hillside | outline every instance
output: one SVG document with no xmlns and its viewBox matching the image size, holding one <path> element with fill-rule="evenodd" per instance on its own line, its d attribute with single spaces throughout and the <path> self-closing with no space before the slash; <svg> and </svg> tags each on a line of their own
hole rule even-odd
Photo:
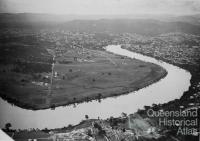
<svg viewBox="0 0 200 141">
<path fill-rule="evenodd" d="M 173 17 L 169 16 L 164 17 L 160 16 L 153 18 L 150 16 L 145 16 L 141 18 L 137 18 L 137 16 L 128 18 L 128 16 L 118 16 L 111 18 L 104 19 L 102 15 L 100 19 L 85 16 L 85 17 L 69 15 L 57 15 L 39 14 L 24 13 L 20 14 L 0 14 L 0 18 L 1 20 L 0 24 L 2 29 L 7 28 L 19 28 L 26 29 L 31 28 L 36 30 L 40 30 L 44 28 L 49 29 L 59 29 L 68 31 L 91 32 L 102 32 L 125 33 L 135 33 L 143 35 L 151 36 L 155 36 L 160 34 L 172 32 L 183 32 L 183 33 L 199 35 L 200 31 L 199 19 L 198 15 L 184 16 Z M 82 20 L 75 20 L 80 19 Z"/>
</svg>

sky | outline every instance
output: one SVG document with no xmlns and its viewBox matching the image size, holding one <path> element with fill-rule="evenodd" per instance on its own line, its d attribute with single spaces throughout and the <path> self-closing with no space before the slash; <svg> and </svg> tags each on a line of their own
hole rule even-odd
<svg viewBox="0 0 200 141">
<path fill-rule="evenodd" d="M 0 12 L 3 13 L 41 13 L 64 14 L 69 14 L 90 15 L 113 15 L 136 14 L 195 14 L 200 13 L 200 0 L 0 0 Z"/>
</svg>

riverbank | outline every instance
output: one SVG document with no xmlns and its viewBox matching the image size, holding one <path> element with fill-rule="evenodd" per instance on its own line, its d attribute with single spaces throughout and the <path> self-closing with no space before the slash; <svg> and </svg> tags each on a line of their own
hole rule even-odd
<svg viewBox="0 0 200 141">
<path fill-rule="evenodd" d="M 190 63 L 184 62 L 186 63 L 178 63 L 174 62 L 173 58 L 171 59 L 166 59 L 165 56 L 160 56 L 159 58 L 157 55 L 156 57 L 154 52 L 145 53 L 141 51 L 134 48 L 130 48 L 125 46 L 122 48 L 124 48 L 131 51 L 142 54 L 146 56 L 152 57 L 157 59 L 179 67 L 191 73 L 191 77 L 190 82 L 191 84 L 188 90 L 184 91 L 179 100 L 183 100 L 179 103 L 185 103 L 189 104 L 190 103 L 194 103 L 195 101 L 190 98 L 191 96 L 194 97 L 200 97 L 199 93 L 200 87 L 200 71 L 199 73 L 200 67 L 200 62 L 199 58 L 198 61 L 194 60 L 194 62 Z M 196 101 L 196 104 L 197 106 L 200 105 L 200 101 Z M 173 53 L 172 51 L 172 55 L 173 57 Z"/>
<path fill-rule="evenodd" d="M 177 141 L 177 137 L 173 135 L 167 134 L 166 133 L 167 131 L 157 126 L 154 122 L 147 118 L 143 118 L 140 114 L 134 113 L 136 114 L 126 115 L 124 112 L 121 116 L 116 118 L 112 117 L 108 118 L 104 120 L 100 119 L 88 119 L 82 120 L 79 124 L 75 125 L 70 125 L 66 127 L 61 128 L 49 129 L 46 128 L 41 130 L 37 129 L 25 130 L 15 131 L 17 130 L 10 131 L 12 130 L 8 131 L 4 130 L 10 135 L 13 135 L 13 139 L 17 140 L 16 141 L 24 139 L 24 140 L 29 139 L 38 139 L 38 140 L 42 139 L 50 141 L 55 140 L 61 140 L 65 139 L 72 140 L 76 139 L 77 140 L 96 140 L 107 141 L 108 138 L 111 141 L 121 140 L 142 141 L 153 141 L 151 140 L 157 141 L 164 140 L 173 141 Z"/>
<path fill-rule="evenodd" d="M 54 74 L 56 72 L 57 75 L 53 77 L 53 85 L 48 84 L 48 86 L 36 86 L 30 82 L 24 82 L 17 84 L 13 82 L 9 82 L 8 86 L 4 85 L 3 84 L 5 92 L 1 92 L 1 97 L 11 103 L 22 108 L 34 110 L 38 110 L 51 108 L 54 109 L 55 107 L 81 103 L 96 100 L 100 101 L 105 98 L 110 97 L 117 96 L 129 93 L 141 89 L 150 85 L 158 81 L 167 75 L 167 72 L 161 67 L 154 64 L 145 62 L 138 60 L 112 54 L 108 53 L 104 51 L 98 51 L 94 54 L 91 50 L 90 52 L 94 56 L 91 58 L 92 62 L 75 62 L 67 64 L 56 63 L 54 69 Z M 5 80 L 6 84 L 12 78 L 8 78 L 14 75 L 16 76 L 16 73 L 8 72 L 1 76 L 1 80 Z M 49 95 L 49 86 L 52 92 Z M 23 74 L 17 74 L 19 76 Z"/>
<path fill-rule="evenodd" d="M 145 53 L 141 51 L 134 48 L 129 48 L 123 47 L 131 51 L 137 52 L 147 56 L 153 57 L 159 60 L 164 61 L 170 64 L 172 64 L 181 68 L 182 68 L 191 73 L 190 85 L 188 89 L 189 90 L 184 91 L 180 97 L 176 99 L 166 102 L 162 104 L 158 104 L 148 105 L 144 106 L 144 109 L 142 109 L 138 110 L 137 114 L 140 114 L 143 118 L 147 118 L 148 117 L 147 113 L 148 109 L 153 109 L 156 111 L 181 111 L 179 110 L 186 111 L 190 111 L 197 110 L 198 116 L 196 117 L 192 117 L 188 116 L 183 119 L 188 121 L 195 120 L 199 117 L 200 109 L 200 74 L 199 70 L 200 68 L 200 64 L 199 60 L 192 60 L 195 62 L 189 63 L 186 62 L 181 64 L 173 60 L 173 55 L 174 52 L 172 50 L 171 57 L 172 59 L 166 59 L 165 56 L 155 56 L 154 52 Z M 198 140 L 199 133 L 199 120 L 198 123 L 192 126 L 183 126 L 179 127 L 175 126 L 161 126 L 159 125 L 163 130 L 168 132 L 168 134 L 172 135 L 176 135 L 176 139 L 184 141 L 191 140 Z M 181 134 L 177 134 L 179 130 L 179 128 L 183 128 L 181 129 L 187 128 L 187 131 Z M 149 120 L 156 123 L 159 123 L 159 117 L 157 118 L 153 117 Z M 173 120 L 173 116 L 172 118 L 168 118 L 168 120 Z M 177 119 L 181 121 L 181 118 Z M 190 129 L 190 132 L 186 132 L 189 131 Z"/>
<path fill-rule="evenodd" d="M 22 129 L 33 128 L 39 128 L 41 129 L 46 127 L 48 128 L 63 127 L 63 125 L 73 124 L 77 124 L 82 118 L 86 114 L 90 115 L 91 118 L 95 118 L 100 117 L 104 119 L 108 117 L 113 116 L 117 117 L 123 112 L 130 114 L 135 112 L 142 107 L 146 105 L 151 105 L 155 103 L 159 104 L 160 103 L 164 103 L 181 97 L 182 93 L 187 90 L 190 85 L 189 81 L 190 79 L 190 74 L 184 70 L 172 65 L 162 62 L 158 61 L 155 59 L 143 56 L 120 48 L 116 46 L 110 46 L 113 52 L 113 53 L 117 54 L 126 53 L 123 55 L 133 58 L 135 57 L 139 59 L 147 62 L 149 61 L 153 63 L 163 67 L 167 70 L 168 74 L 165 78 L 160 80 L 160 81 L 138 91 L 129 94 L 124 96 L 117 97 L 111 98 L 107 98 L 101 101 L 101 103 L 94 101 L 78 105 L 74 109 L 73 105 L 65 107 L 59 107 L 54 110 L 46 109 L 48 110 L 39 110 L 35 111 L 22 109 L 11 105 L 1 100 L 0 103 L 1 112 L 3 116 L 1 122 L 2 127 L 8 122 L 12 122 L 14 127 Z M 25 117 L 34 117 L 32 120 L 25 118 Z M 58 122 L 52 122 L 56 118 Z M 128 60 L 132 63 L 132 58 Z M 19 121 L 23 118 L 23 123 Z M 7 116 L 13 114 L 16 116 Z M 145 66 L 139 66 L 143 68 Z M 179 85 L 173 85 L 177 83 Z M 63 116 L 57 116 L 61 114 Z M 19 122 L 13 122 L 17 120 Z M 69 116 L 70 118 L 65 119 Z"/>
</svg>

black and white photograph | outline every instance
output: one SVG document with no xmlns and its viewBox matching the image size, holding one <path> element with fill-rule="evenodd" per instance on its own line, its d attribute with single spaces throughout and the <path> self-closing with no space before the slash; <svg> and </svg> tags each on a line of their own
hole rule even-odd
<svg viewBox="0 0 200 141">
<path fill-rule="evenodd" d="M 200 0 L 0 0 L 0 141 L 200 141 Z"/>
</svg>

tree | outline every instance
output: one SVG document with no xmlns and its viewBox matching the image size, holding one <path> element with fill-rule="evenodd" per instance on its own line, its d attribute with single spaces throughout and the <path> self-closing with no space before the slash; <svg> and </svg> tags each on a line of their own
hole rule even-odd
<svg viewBox="0 0 200 141">
<path fill-rule="evenodd" d="M 144 109 L 147 110 L 151 108 L 150 106 L 144 106 Z"/>
<path fill-rule="evenodd" d="M 56 106 L 57 105 L 53 104 L 51 106 L 51 110 L 55 110 Z"/>
<path fill-rule="evenodd" d="M 127 114 L 123 112 L 121 113 L 122 117 L 125 117 L 123 118 L 127 117 Z"/>
<path fill-rule="evenodd" d="M 99 104 L 101 102 L 102 94 L 100 93 L 98 93 L 98 96 L 97 96 Z"/>
<path fill-rule="evenodd" d="M 73 127 L 72 123 L 71 125 L 70 123 L 67 128 L 72 129 Z"/>
<path fill-rule="evenodd" d="M 89 116 L 87 115 L 85 115 L 86 120 L 90 119 L 89 118 Z"/>
<path fill-rule="evenodd" d="M 50 129 L 46 128 L 42 130 L 43 132 L 48 133 L 50 131 L 48 130 Z"/>
<path fill-rule="evenodd" d="M 8 132 L 12 126 L 11 123 L 7 123 L 5 124 L 5 128 Z"/>
<path fill-rule="evenodd" d="M 101 93 L 98 93 L 98 98 L 101 99 L 102 95 Z"/>
</svg>

